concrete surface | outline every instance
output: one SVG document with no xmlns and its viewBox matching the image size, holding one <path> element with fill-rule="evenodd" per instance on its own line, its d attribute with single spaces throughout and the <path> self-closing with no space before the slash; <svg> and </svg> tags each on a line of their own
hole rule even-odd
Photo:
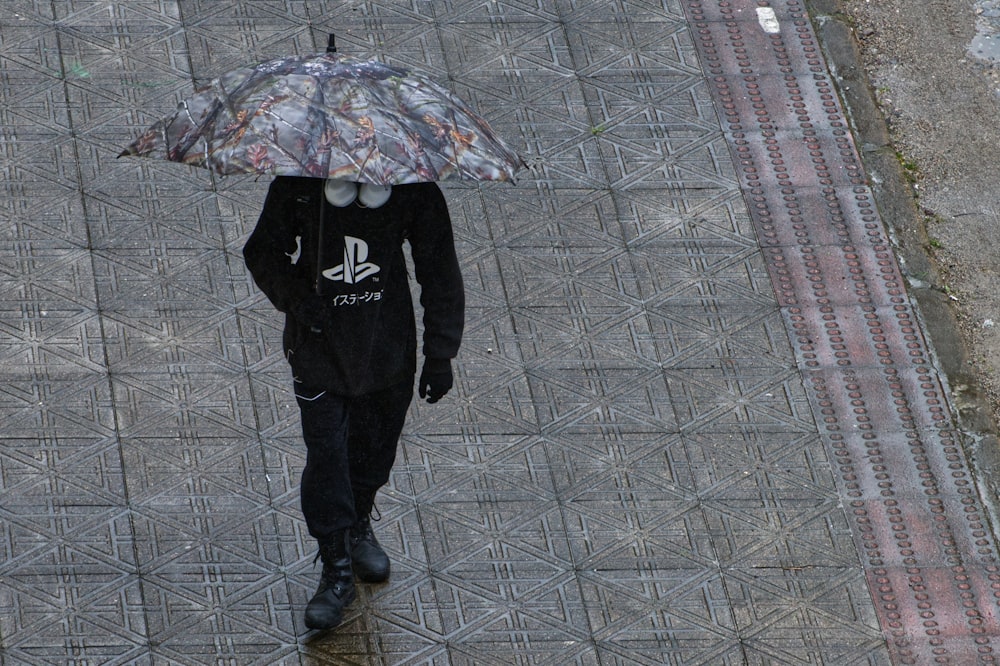
<svg viewBox="0 0 1000 666">
<path fill-rule="evenodd" d="M 644 0 L 324 0 L 57 2 L 15 1 L 0 13 L 0 96 L 4 238 L 12 250 L 0 260 L 0 406 L 4 439 L 0 454 L 0 664 L 852 664 L 995 663 L 1000 572 L 993 538 L 949 393 L 902 273 L 828 65 L 801 1 L 773 4 L 779 31 L 768 33 L 754 3 Z M 376 529 L 395 562 L 390 583 L 364 587 L 344 626 L 325 635 L 305 631 L 300 615 L 318 574 L 298 510 L 297 480 L 303 457 L 288 374 L 279 349 L 280 319 L 253 286 L 239 255 L 262 201 L 266 178 L 219 178 L 180 165 L 114 158 L 124 144 L 199 84 L 234 66 L 292 52 L 321 51 L 331 30 L 342 48 L 426 69 L 470 101 L 522 152 L 532 167 L 517 186 L 447 186 L 469 294 L 469 320 L 454 393 L 437 406 L 415 403 Z"/>
</svg>

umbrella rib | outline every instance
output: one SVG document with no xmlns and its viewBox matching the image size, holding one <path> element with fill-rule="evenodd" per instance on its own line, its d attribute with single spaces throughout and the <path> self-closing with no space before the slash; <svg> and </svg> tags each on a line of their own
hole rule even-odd
<svg viewBox="0 0 1000 666">
<path fill-rule="evenodd" d="M 302 131 L 281 116 L 273 112 L 270 106 L 264 107 L 268 102 L 275 99 L 275 95 L 269 94 L 254 108 L 252 113 L 246 108 L 247 113 L 241 124 L 244 133 L 249 133 L 257 137 L 269 147 L 277 150 L 288 159 L 297 164 L 305 171 L 306 166 L 299 157 L 253 125 L 252 119 L 256 117 L 265 117 L 271 119 L 273 124 L 279 122 L 285 126 L 297 132 Z M 243 83 L 239 88 L 245 87 L 247 82 Z M 289 90 L 290 93 L 296 94 L 294 90 Z M 227 96 L 227 100 L 232 99 Z"/>
<path fill-rule="evenodd" d="M 372 122 L 372 145 L 362 160 L 358 161 L 355 157 L 354 153 L 348 152 L 348 155 L 357 167 L 359 176 L 367 172 L 369 163 L 374 160 L 382 168 L 378 170 L 378 178 L 375 184 L 392 184 L 386 182 L 385 171 L 382 158 L 383 154 L 374 138 L 379 135 L 379 130 Z M 375 101 L 368 93 L 368 89 L 355 69 L 348 69 L 349 75 L 365 99 L 367 107 L 372 108 Z M 366 117 L 371 122 L 371 114 Z"/>
<path fill-rule="evenodd" d="M 459 125 L 456 115 L 456 110 L 471 116 L 471 112 L 447 90 L 430 79 L 424 78 L 424 85 L 439 97 L 435 102 L 443 108 L 445 112 L 440 116 L 447 123 L 445 136 L 451 149 L 450 157 L 447 153 L 442 152 L 441 157 L 454 169 L 454 173 L 462 180 L 467 170 L 463 168 L 461 153 L 457 148 L 457 144 L 454 139 L 456 131 Z M 445 100 L 448 104 L 441 104 L 441 100 Z"/>
<path fill-rule="evenodd" d="M 327 146 L 326 155 L 326 164 L 322 170 L 323 175 L 329 175 L 329 168 L 332 158 L 332 145 L 333 137 L 339 135 L 339 129 L 335 125 L 331 126 L 330 118 L 330 114 L 324 112 L 319 114 L 323 125 L 324 129 L 329 129 L 333 133 L 330 137 L 331 144 Z M 327 104 L 324 90 L 322 85 L 317 85 L 317 101 L 321 108 L 325 108 Z"/>
</svg>

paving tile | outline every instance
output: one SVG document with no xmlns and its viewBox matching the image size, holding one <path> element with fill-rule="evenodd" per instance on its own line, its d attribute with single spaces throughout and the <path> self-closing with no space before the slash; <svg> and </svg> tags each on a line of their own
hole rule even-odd
<svg viewBox="0 0 1000 666">
<path fill-rule="evenodd" d="M 222 372 L 198 372 L 198 368 L 184 365 L 155 372 L 150 371 L 137 375 L 117 374 L 112 381 L 119 431 L 126 437 L 151 436 L 198 437 L 215 435 L 240 439 L 254 436 L 256 426 L 248 381 L 245 376 Z"/>
<path fill-rule="evenodd" d="M 0 20 L 0 233 L 11 249 L 0 262 L 0 416 L 4 424 L 0 463 L 0 658 L 4 663 L 253 664 L 870 664 L 905 663 L 926 646 L 953 663 L 973 663 L 977 636 L 994 637 L 995 548 L 936 375 L 802 5 L 792 0 L 774 7 L 787 32 L 765 35 L 750 4 L 663 0 L 263 0 L 251 3 L 74 0 L 56 3 L 12 0 Z M 266 193 L 266 181 L 116 156 L 124 144 L 199 85 L 230 68 L 278 55 L 322 51 L 331 31 L 343 52 L 372 54 L 428 71 L 480 110 L 528 161 L 516 184 L 445 184 L 469 301 L 466 334 L 452 394 L 436 405 L 414 400 L 390 482 L 379 495 L 376 531 L 394 563 L 391 583 L 364 586 L 337 632 L 308 633 L 301 616 L 319 575 L 296 492 L 304 458 L 298 414 L 280 342 L 282 319 L 253 285 L 241 255 Z"/>
<path fill-rule="evenodd" d="M 152 663 L 144 659 L 148 654 L 147 629 L 142 608 L 142 596 L 138 579 L 113 568 L 105 570 L 79 562 L 71 564 L 65 553 L 61 553 L 54 559 L 66 562 L 57 576 L 65 582 L 55 597 L 46 587 L 54 576 L 42 566 L 24 574 L 21 582 L 36 589 L 27 593 L 11 585 L 5 576 L 4 619 L 17 617 L 16 623 L 4 622 L 3 631 L 17 638 L 4 642 L 4 664 L 35 664 L 50 660 L 54 651 L 60 654 L 85 654 L 106 664 Z"/>
<path fill-rule="evenodd" d="M 660 22 L 674 20 L 684 15 L 681 3 L 671 0 L 555 0 L 560 14 L 564 21 L 576 23 L 609 23 L 616 24 L 624 22 Z"/>
</svg>

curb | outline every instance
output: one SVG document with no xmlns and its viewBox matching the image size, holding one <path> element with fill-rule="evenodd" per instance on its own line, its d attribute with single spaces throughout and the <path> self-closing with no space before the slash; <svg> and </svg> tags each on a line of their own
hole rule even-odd
<svg viewBox="0 0 1000 666">
<path fill-rule="evenodd" d="M 1000 441 L 996 422 L 965 347 L 956 316 L 947 296 L 939 286 L 942 282 L 935 262 L 925 250 L 927 240 L 924 226 L 913 192 L 891 140 L 886 121 L 876 102 L 862 62 L 859 44 L 840 0 L 804 0 L 858 145 L 880 214 L 892 240 L 901 270 L 908 282 L 907 291 L 915 302 L 918 316 L 926 332 L 934 359 L 946 381 L 954 418 L 974 471 L 981 498 L 989 509 L 995 526 L 1000 524 L 1000 507 L 996 499 L 1000 494 Z"/>
</svg>

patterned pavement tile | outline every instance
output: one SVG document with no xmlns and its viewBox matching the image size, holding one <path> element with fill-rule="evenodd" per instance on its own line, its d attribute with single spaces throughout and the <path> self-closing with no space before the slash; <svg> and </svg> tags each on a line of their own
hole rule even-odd
<svg viewBox="0 0 1000 666">
<path fill-rule="evenodd" d="M 946 420 L 943 386 L 932 374 L 832 91 L 797 0 L 775 7 L 789 31 L 785 51 L 759 30 L 749 4 L 662 0 L 266 0 L 226 4 L 207 0 L 9 1 L 0 19 L 0 231 L 11 251 L 0 258 L 0 581 L 0 663 L 137 664 L 427 664 L 731 665 L 908 663 L 916 617 L 891 612 L 930 595 L 948 606 L 932 616 L 949 638 L 917 632 L 954 664 L 977 649 L 961 637 L 990 619 L 995 549 Z M 254 287 L 240 253 L 267 191 L 265 178 L 217 176 L 181 165 L 115 158 L 123 145 L 202 83 L 246 62 L 323 49 L 332 31 L 342 52 L 367 53 L 430 72 L 473 104 L 526 158 L 518 184 L 445 185 L 468 294 L 467 330 L 453 393 L 436 406 L 414 401 L 389 485 L 379 494 L 376 532 L 394 561 L 391 583 L 362 586 L 342 628 L 324 635 L 307 632 L 300 617 L 319 576 L 296 491 L 305 457 L 289 374 L 280 349 L 281 318 Z M 731 68 L 765 55 L 776 72 L 801 48 L 812 71 L 750 80 Z M 870 525 L 903 525 L 894 544 L 871 540 Z M 758 142 L 749 125 L 774 120 L 785 129 Z M 795 191 L 776 202 L 759 185 L 761 177 Z M 964 516 L 967 533 L 935 518 Z M 967 592 L 953 600 L 944 592 L 952 583 Z M 760 116 L 761 103 L 790 97 Z"/>
</svg>

